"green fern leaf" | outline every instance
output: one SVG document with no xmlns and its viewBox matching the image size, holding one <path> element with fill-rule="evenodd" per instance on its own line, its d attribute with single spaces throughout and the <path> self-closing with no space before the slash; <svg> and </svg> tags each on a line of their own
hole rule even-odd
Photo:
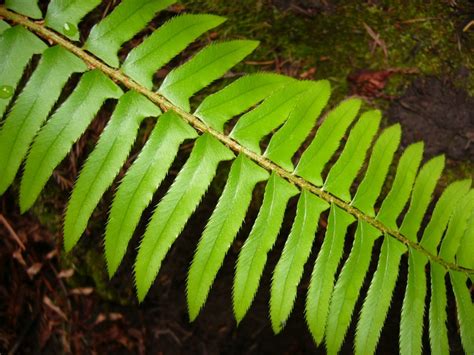
<svg viewBox="0 0 474 355">
<path fill-rule="evenodd" d="M 2 75 L 0 79 L 0 85 L 3 91 L 8 91 L 0 96 L 0 117 L 3 115 L 8 104 L 23 73 L 24 69 L 33 55 L 42 53 L 47 47 L 40 39 L 25 29 L 21 26 L 15 26 L 5 30 L 0 37 L 0 53 L 2 53 L 0 60 L 0 71 Z"/>
<path fill-rule="evenodd" d="M 460 329 L 462 345 L 467 355 L 474 353 L 474 304 L 472 303 L 470 291 L 466 286 L 467 276 L 459 272 L 451 271 L 449 273 L 455 296 L 457 309 L 457 313 Z"/>
<path fill-rule="evenodd" d="M 119 64 L 117 53 L 123 43 L 131 38 L 137 33 L 154 17 L 156 13 L 172 4 L 176 0 L 123 0 L 108 16 L 93 27 L 85 44 L 84 48 L 94 54 L 112 67 L 118 68 Z"/>
<path fill-rule="evenodd" d="M 474 249 L 474 211 L 473 211 L 463 237 L 462 237 L 460 246 L 457 252 L 456 257 L 458 264 L 467 268 L 474 268 L 474 253 L 472 252 Z"/>
<path fill-rule="evenodd" d="M 356 332 L 355 349 L 356 354 L 374 353 L 376 348 L 391 300 L 394 287 L 398 276 L 398 272 L 401 255 L 406 251 L 404 245 L 390 237 L 384 236 L 382 247 L 377 268 L 372 280 L 366 297 L 363 304 Z M 383 202 L 377 218 L 379 220 L 390 228 L 397 229 L 396 220 L 408 201 L 421 159 L 423 150 L 423 143 L 417 143 L 408 147 L 403 154 L 399 162 L 396 175 L 391 190 Z"/>
<path fill-rule="evenodd" d="M 337 353 L 341 346 L 349 325 L 356 302 L 371 260 L 373 243 L 381 234 L 379 230 L 373 227 L 364 221 L 359 221 L 356 230 L 352 249 L 334 287 L 328 314 L 326 334 L 326 346 L 328 353 Z M 401 130 L 398 124 L 385 129 L 377 140 L 372 151 L 367 170 L 351 204 L 368 215 L 375 216 L 374 206 L 382 188 L 395 152 L 400 142 Z"/>
<path fill-rule="evenodd" d="M 289 84 L 282 89 L 267 98 L 263 103 L 253 110 L 243 115 L 239 120 L 231 132 L 230 137 L 231 137 L 251 150 L 260 153 L 260 148 L 259 144 L 262 138 L 281 125 L 287 118 L 296 105 L 298 98 L 314 84 L 310 82 L 294 82 Z"/>
<path fill-rule="evenodd" d="M 79 83 L 73 92 L 42 128 L 35 139 L 27 158 L 20 188 L 20 208 L 23 213 L 32 206 L 51 175 L 54 169 L 68 153 L 72 146 L 79 138 L 87 128 L 104 101 L 108 98 L 118 99 L 122 94 L 122 90 L 106 76 L 96 69 L 83 75 Z"/>
<path fill-rule="evenodd" d="M 19 13 L 34 19 L 38 19 L 42 18 L 42 13 L 38 6 L 37 0 L 6 0 L 5 3 L 6 7 Z"/>
<path fill-rule="evenodd" d="M 336 206 L 331 205 L 329 216 L 328 225 L 322 247 L 315 262 L 307 295 L 305 313 L 308 326 L 316 343 L 320 344 L 324 335 L 331 293 L 334 285 L 334 276 L 343 252 L 344 240 L 348 226 L 355 221 L 355 218 Z"/>
<path fill-rule="evenodd" d="M 160 115 L 160 109 L 135 91 L 129 91 L 121 97 L 111 118 L 101 135 L 95 149 L 89 156 L 82 169 L 72 192 L 66 211 L 64 226 L 64 244 L 67 252 L 76 244 L 86 227 L 88 220 L 100 199 L 117 174 L 126 159 L 135 139 L 140 123 L 144 117 Z"/>
<path fill-rule="evenodd" d="M 171 19 L 159 28 L 140 45 L 133 49 L 128 55 L 121 68 L 123 72 L 139 83 L 149 89 L 153 87 L 152 79 L 155 72 L 186 48 L 191 43 L 202 34 L 224 22 L 225 18 L 213 15 L 198 15 L 186 14 Z"/>
<path fill-rule="evenodd" d="M 190 319 L 194 320 L 205 302 L 211 286 L 228 250 L 232 243 L 242 223 L 252 196 L 252 192 L 256 183 L 268 179 L 268 172 L 251 161 L 243 155 L 239 155 L 232 165 L 227 183 L 216 207 L 206 226 L 195 253 L 189 272 L 187 283 L 187 297 Z"/>
<path fill-rule="evenodd" d="M 48 6 L 47 13 L 45 19 L 45 24 L 49 27 L 55 30 L 71 39 L 77 41 L 79 40 L 79 34 L 78 25 L 82 18 L 100 4 L 101 0 L 51 0 Z"/>
<path fill-rule="evenodd" d="M 267 260 L 267 255 L 274 244 L 282 224 L 287 203 L 289 199 L 300 191 L 291 184 L 274 173 L 272 173 L 265 190 L 263 202 L 253 227 L 239 254 L 236 269 L 233 290 L 233 310 L 238 324 L 241 321 L 249 309 L 258 288 L 263 270 Z"/>
<path fill-rule="evenodd" d="M 298 101 L 297 104 L 282 127 L 273 135 L 264 154 L 268 158 L 281 166 L 288 171 L 293 171 L 294 167 L 291 161 L 293 156 L 308 135 L 321 111 L 326 106 L 330 93 L 330 85 L 328 81 L 318 81 L 312 85 L 311 89 L 304 93 Z"/>
<path fill-rule="evenodd" d="M 349 126 L 355 118 L 359 110 L 361 103 L 360 99 L 349 99 L 342 103 L 328 114 L 320 128 L 317 131 L 315 138 L 303 154 L 295 170 L 295 174 L 306 179 L 317 186 L 321 186 L 323 182 L 321 174 L 325 166 L 337 149 L 344 134 Z"/>
<path fill-rule="evenodd" d="M 131 238 L 143 211 L 152 199 L 154 193 L 166 175 L 178 151 L 180 144 L 186 139 L 196 138 L 198 134 L 173 111 L 169 111 L 160 117 L 147 142 L 136 160 L 127 172 L 116 193 L 113 201 L 105 234 L 105 253 L 109 275 L 113 276 L 125 253 L 128 243 Z"/>
<path fill-rule="evenodd" d="M 224 132 L 224 124 L 232 118 L 244 112 L 284 86 L 295 81 L 292 79 L 281 75 L 270 73 L 256 73 L 243 76 L 221 90 L 205 98 L 196 110 L 194 114 L 211 127 L 220 132 Z"/>
<path fill-rule="evenodd" d="M 233 153 L 214 138 L 208 134 L 204 134 L 197 140 L 189 158 L 166 195 L 156 208 L 152 215 L 139 249 L 135 265 L 135 280 L 137 289 L 138 299 L 143 301 L 159 270 L 162 261 L 173 243 L 181 232 L 189 218 L 196 208 L 215 174 L 219 162 L 234 158 Z"/>
<path fill-rule="evenodd" d="M 0 161 L 5 162 L 0 165 L 0 195 L 4 192 L 13 181 L 23 159 L 27 153 L 29 146 L 40 127 L 46 118 L 58 97 L 64 85 L 72 73 L 84 71 L 86 67 L 82 61 L 61 47 L 56 46 L 45 50 L 41 60 L 33 74 L 8 115 L 0 131 Z M 46 91 L 48 95 L 42 95 Z"/>
<path fill-rule="evenodd" d="M 380 123 L 381 114 L 378 110 L 364 113 L 351 131 L 347 142 L 341 155 L 337 161 L 332 167 L 323 185 L 323 189 L 330 192 L 344 200 L 349 202 L 351 198 L 349 190 L 366 157 L 366 154 L 377 131 Z"/>
<path fill-rule="evenodd" d="M 187 62 L 169 73 L 161 85 L 158 92 L 162 94 L 177 106 L 188 112 L 190 111 L 189 98 L 197 92 L 224 75 L 227 71 L 238 63 L 255 49 L 258 45 L 258 41 L 238 40 L 237 40 L 208 45 Z"/>
<path fill-rule="evenodd" d="M 277 264 L 273 273 L 270 298 L 270 316 L 273 330 L 276 334 L 283 328 L 292 310 L 296 296 L 297 288 L 302 276 L 304 266 L 310 254 L 317 227 L 320 214 L 329 207 L 328 203 L 315 196 L 306 190 L 302 190 L 297 207 L 296 216 L 289 236 L 286 242 L 281 256 Z"/>
<path fill-rule="evenodd" d="M 415 250 L 409 250 L 408 263 L 408 281 L 402 308 L 400 327 L 400 352 L 403 354 L 420 354 L 422 346 L 423 319 L 426 290 L 426 280 L 424 268 L 425 262 L 425 258 Z M 433 191 L 444 167 L 444 156 L 439 156 L 429 161 L 421 170 L 413 188 L 411 204 L 400 229 L 401 233 L 411 240 L 418 241 L 417 234 L 429 203 L 430 203 Z"/>
</svg>

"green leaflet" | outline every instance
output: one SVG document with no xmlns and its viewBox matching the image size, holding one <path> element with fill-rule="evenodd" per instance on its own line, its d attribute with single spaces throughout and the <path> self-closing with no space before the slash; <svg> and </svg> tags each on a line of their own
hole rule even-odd
<svg viewBox="0 0 474 355">
<path fill-rule="evenodd" d="M 355 237 L 351 251 L 334 287 L 333 293 L 331 297 L 327 321 L 327 325 L 325 337 L 325 343 L 328 354 L 335 354 L 339 351 L 341 347 L 350 324 L 355 305 L 359 297 L 361 288 L 371 261 L 373 244 L 380 235 L 380 231 L 376 229 L 364 221 L 358 221 Z"/>
<path fill-rule="evenodd" d="M 162 261 L 173 243 L 181 232 L 202 198 L 215 175 L 219 162 L 235 158 L 232 152 L 209 134 L 204 134 L 196 141 L 190 156 L 167 193 L 157 206 L 150 220 L 140 245 L 135 265 L 135 280 L 139 302 L 143 301 L 161 266 Z"/>
<path fill-rule="evenodd" d="M 86 161 L 74 186 L 66 211 L 64 225 L 64 240 L 65 250 L 69 251 L 76 244 L 86 227 L 88 220 L 100 199 L 115 178 L 126 159 L 135 139 L 140 123 L 144 117 L 160 115 L 160 110 L 143 96 L 134 91 L 129 91 L 121 97 L 110 120 L 102 133 L 96 146 Z"/>
<path fill-rule="evenodd" d="M 332 203 L 329 215 L 328 225 L 322 246 L 315 262 L 307 295 L 305 313 L 307 324 L 316 343 L 320 344 L 323 338 L 326 325 L 331 294 L 333 290 L 335 274 L 343 253 L 344 241 L 348 226 L 355 221 L 354 217 L 333 204 Z"/>
<path fill-rule="evenodd" d="M 401 256 L 406 250 L 405 246 L 398 241 L 391 237 L 385 235 L 376 271 L 373 277 L 366 297 L 364 301 L 357 327 L 355 342 L 355 350 L 356 354 L 374 353 L 377 345 L 388 310 L 397 278 Z M 405 151 L 400 159 L 392 188 L 383 202 L 377 218 L 390 228 L 397 229 L 396 219 L 403 209 L 409 198 L 421 159 L 423 146 L 420 142 L 409 146 Z"/>
<path fill-rule="evenodd" d="M 151 200 L 154 193 L 166 175 L 178 151 L 180 144 L 186 139 L 197 138 L 197 132 L 186 123 L 174 111 L 169 111 L 160 117 L 147 142 L 121 182 L 114 198 L 110 212 L 105 235 L 105 254 L 110 278 L 114 274 L 126 252 L 127 246 L 140 219 L 142 213 Z"/>
<path fill-rule="evenodd" d="M 205 302 L 212 284 L 228 250 L 232 243 L 242 223 L 252 196 L 253 189 L 258 182 L 268 179 L 268 172 L 241 154 L 233 162 L 225 188 L 213 213 L 209 220 L 198 244 L 189 272 L 187 283 L 187 299 L 190 319 L 194 320 Z"/>
<path fill-rule="evenodd" d="M 417 241 L 417 233 L 428 206 L 431 200 L 434 189 L 444 167 L 444 156 L 439 156 L 432 159 L 423 166 L 417 178 L 412 191 L 411 203 L 407 212 L 405 215 L 400 231 L 404 236 L 413 241 Z"/>
<path fill-rule="evenodd" d="M 405 150 L 398 164 L 395 178 L 391 190 L 385 198 L 377 215 L 377 219 L 383 223 L 388 227 L 397 230 L 396 219 L 402 211 L 410 195 L 413 185 L 421 160 L 423 152 L 423 143 L 419 142 L 411 145 Z"/>
<path fill-rule="evenodd" d="M 301 82 L 297 81 L 289 84 L 270 96 L 260 105 L 256 108 L 240 117 L 240 118 L 230 134 L 231 137 L 246 147 L 255 152 L 260 153 L 260 148 L 259 143 L 261 139 L 282 124 L 296 105 L 301 94 L 302 94 L 311 88 L 312 82 Z"/>
<path fill-rule="evenodd" d="M 351 131 L 347 142 L 340 156 L 329 172 L 322 189 L 329 191 L 348 203 L 351 199 L 349 190 L 357 174 L 365 160 L 366 154 L 377 131 L 380 123 L 381 115 L 380 111 L 376 110 L 364 113 Z"/>
<path fill-rule="evenodd" d="M 271 73 L 256 73 L 246 75 L 236 80 L 221 90 L 205 98 L 193 114 L 198 117 L 209 126 L 220 132 L 224 132 L 224 124 L 232 118 L 244 112 L 284 86 L 294 81 L 294 79 L 280 75 Z"/>
<path fill-rule="evenodd" d="M 292 310 L 296 296 L 297 288 L 302 276 L 304 266 L 310 254 L 320 215 L 325 210 L 330 206 L 327 203 L 306 190 L 302 190 L 297 207 L 296 216 L 289 236 L 286 242 L 281 256 L 277 264 L 273 273 L 270 298 L 270 315 L 273 331 L 278 334 L 284 326 Z"/>
<path fill-rule="evenodd" d="M 289 116 L 287 121 L 284 124 L 272 137 L 264 154 L 268 158 L 281 166 L 288 171 L 293 171 L 294 167 L 291 159 L 306 138 L 313 127 L 322 110 L 326 105 L 330 95 L 330 85 L 328 81 L 324 80 L 314 83 L 308 91 L 301 95 L 296 106 Z"/>
<path fill-rule="evenodd" d="M 449 348 L 446 325 L 447 316 L 446 313 L 447 298 L 446 294 L 445 275 L 445 270 L 440 265 L 430 262 L 431 276 L 431 300 L 429 308 L 429 334 L 431 350 L 432 354 L 449 354 Z"/>
<path fill-rule="evenodd" d="M 99 109 L 107 98 L 113 98 L 118 99 L 122 93 L 121 89 L 111 80 L 98 70 L 93 70 L 84 74 L 73 92 L 40 130 L 33 143 L 27 158 L 20 188 L 20 208 L 23 213 L 32 206 L 54 170 L 70 150 L 74 142 L 78 140 L 90 124 Z"/>
<path fill-rule="evenodd" d="M 457 313 L 461 336 L 461 340 L 466 354 L 474 354 L 474 305 L 472 302 L 470 292 L 466 285 L 467 275 L 454 271 L 450 271 L 449 273 L 455 296 L 457 309 Z"/>
<path fill-rule="evenodd" d="M 51 0 L 48 6 L 47 13 L 45 19 L 45 25 L 57 31 L 71 39 L 77 41 L 79 40 L 79 34 L 78 25 L 82 18 L 100 4 L 101 0 Z"/>
<path fill-rule="evenodd" d="M 398 147 L 401 135 L 401 129 L 399 123 L 384 130 L 376 142 L 371 154 L 367 170 L 363 179 L 359 186 L 351 204 L 371 217 L 375 217 L 374 205 L 380 193 L 391 163 L 393 159 L 394 154 Z"/>
<path fill-rule="evenodd" d="M 358 221 L 354 242 L 348 258 L 342 269 L 334 288 L 329 308 L 325 342 L 328 353 L 338 353 L 350 323 L 353 311 L 369 266 L 372 254 L 372 248 L 375 241 L 380 235 L 380 231 L 364 221 Z M 374 205 L 379 195 L 400 140 L 401 130 L 398 124 L 384 130 L 374 145 L 366 173 L 358 188 L 355 196 L 351 204 L 368 215 L 375 216 Z"/>
<path fill-rule="evenodd" d="M 5 3 L 6 7 L 14 11 L 34 19 L 38 19 L 42 18 L 42 14 L 39 8 L 36 0 L 6 0 Z"/>
<path fill-rule="evenodd" d="M 398 277 L 399 265 L 401 256 L 406 250 L 404 245 L 391 237 L 385 236 L 383 242 L 378 264 L 377 269 L 372 280 L 363 305 L 357 327 L 355 341 L 355 354 L 374 354 L 380 335 L 390 304 L 396 281 Z"/>
<path fill-rule="evenodd" d="M 106 18 L 102 20 L 93 27 L 87 40 L 84 46 L 85 49 L 91 52 L 111 66 L 117 68 L 119 64 L 117 53 L 123 43 L 130 39 L 141 30 L 142 30 L 149 21 L 154 17 L 156 13 L 172 4 L 176 0 L 123 0 Z"/>
<path fill-rule="evenodd" d="M 463 238 L 462 237 L 460 246 L 458 250 L 456 259 L 458 264 L 467 268 L 474 268 L 474 252 L 473 254 L 474 246 L 474 210 L 467 225 Z"/>
<path fill-rule="evenodd" d="M 235 316 L 238 324 L 242 320 L 249 308 L 257 291 L 263 270 L 267 260 L 267 255 L 274 244 L 282 224 L 287 203 L 290 198 L 300 192 L 296 187 L 280 177 L 273 172 L 266 186 L 263 202 L 255 222 L 249 236 L 240 251 L 236 267 L 233 290 L 233 307 Z"/>
<path fill-rule="evenodd" d="M 258 41 L 240 40 L 235 40 L 209 45 L 203 49 L 187 62 L 179 67 L 173 70 L 167 75 L 158 92 L 163 95 L 174 104 L 179 107 L 188 112 L 190 111 L 189 98 L 197 92 L 225 74 L 228 70 L 238 63 L 255 49 L 258 45 Z"/>
<path fill-rule="evenodd" d="M 462 238 L 474 209 L 474 189 L 471 189 L 467 195 L 463 197 L 463 198 L 456 208 L 451 220 L 450 220 L 446 234 L 442 242 L 439 254 L 440 256 L 449 262 L 455 262 L 455 255 L 459 247 Z"/>
<path fill-rule="evenodd" d="M 362 101 L 358 99 L 350 99 L 345 101 L 329 113 L 322 124 L 317 131 L 315 137 L 309 146 L 302 155 L 294 173 L 306 179 L 310 182 L 317 186 L 321 186 L 323 182 L 321 175 L 324 167 L 331 158 L 339 146 L 341 140 L 349 126 L 355 118 L 359 110 Z"/>
<path fill-rule="evenodd" d="M 445 280 L 446 270 L 438 264 L 431 262 L 431 299 L 429 311 L 429 329 L 431 349 L 432 353 L 441 354 L 449 354 L 449 349 L 446 324 L 447 317 L 446 312 L 447 299 L 446 298 L 446 287 Z M 451 218 L 444 238 L 441 245 L 439 256 L 450 262 L 454 262 L 454 258 L 460 244 L 461 239 L 467 226 L 474 207 L 474 190 L 470 190 L 462 199 L 458 204 Z M 462 279 L 456 280 L 456 277 L 453 281 L 453 287 L 458 294 L 455 294 L 457 303 L 464 301 L 458 297 L 463 298 L 463 291 L 461 287 L 466 287 L 465 278 L 460 286 L 459 283 Z M 472 346 L 472 328 L 467 329 L 463 328 L 462 338 L 463 346 Z M 472 321 L 473 317 L 472 308 L 473 306 L 469 296 L 470 306 L 462 304 L 461 309 L 472 312 L 466 316 Z M 458 317 L 462 316 L 458 310 Z M 464 316 L 461 322 L 465 321 Z M 458 283 L 455 287 L 454 283 Z"/>
<path fill-rule="evenodd" d="M 47 47 L 39 38 L 21 26 L 15 26 L 4 31 L 0 37 L 0 53 L 3 53 L 0 57 L 0 72 L 2 73 L 0 79 L 0 86 L 5 87 L 10 87 L 11 92 L 13 93 L 23 73 L 24 69 L 33 55 L 42 53 Z M 0 118 L 4 113 L 6 108 L 12 96 L 8 96 L 0 98 Z"/>
<path fill-rule="evenodd" d="M 427 226 L 424 231 L 420 244 L 429 251 L 436 254 L 437 252 L 437 248 L 440 242 L 449 220 L 453 212 L 460 201 L 464 196 L 468 194 L 471 184 L 471 180 L 464 180 L 462 181 L 458 181 L 451 184 L 444 190 L 436 205 L 431 218 Z"/>
<path fill-rule="evenodd" d="M 422 349 L 422 342 L 423 320 L 426 289 L 426 279 L 424 267 L 426 261 L 424 257 L 415 250 L 409 249 L 408 266 L 408 281 L 402 308 L 400 327 L 400 352 L 403 354 L 420 354 Z M 418 241 L 417 234 L 429 203 L 430 203 L 433 191 L 444 167 L 444 157 L 440 156 L 430 160 L 421 170 L 416 180 L 412 193 L 412 197 L 409 209 L 404 218 L 400 231 L 409 239 L 413 241 Z"/>
<path fill-rule="evenodd" d="M 13 180 L 20 165 L 28 150 L 30 144 L 41 125 L 45 120 L 58 97 L 64 85 L 72 73 L 86 70 L 85 64 L 78 58 L 63 48 L 55 45 L 45 50 L 40 62 L 7 117 L 0 131 L 0 162 L 0 194 L 4 193 Z M 44 95 L 45 91 L 49 95 Z"/>
<path fill-rule="evenodd" d="M 143 43 L 133 49 L 128 55 L 121 68 L 123 72 L 139 83 L 149 89 L 153 87 L 152 79 L 155 72 L 177 55 L 202 34 L 224 22 L 225 18 L 218 16 L 205 14 L 201 15 L 186 14 L 173 18 L 164 24 L 143 41 Z"/>
</svg>

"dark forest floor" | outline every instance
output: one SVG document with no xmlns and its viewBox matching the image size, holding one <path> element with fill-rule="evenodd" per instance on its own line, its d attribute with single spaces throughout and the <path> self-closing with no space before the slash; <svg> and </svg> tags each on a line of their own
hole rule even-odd
<svg viewBox="0 0 474 355">
<path fill-rule="evenodd" d="M 313 263 L 322 241 L 323 234 L 319 232 L 299 290 L 295 309 L 281 334 L 274 336 L 267 316 L 271 273 L 279 257 L 295 211 L 296 201 L 292 199 L 281 235 L 270 255 L 259 292 L 249 313 L 237 328 L 230 303 L 236 257 L 258 211 L 258 202 L 251 205 L 244 225 L 229 253 L 213 287 L 205 307 L 194 323 L 188 321 L 185 298 L 186 273 L 199 236 L 219 197 L 229 166 L 224 163 L 205 198 L 165 260 L 157 280 L 143 304 L 138 305 L 134 293 L 131 273 L 135 250 L 131 247 L 117 275 L 111 280 L 107 279 L 102 251 L 103 228 L 113 192 L 111 188 L 93 215 L 86 234 L 73 252 L 67 255 L 62 251 L 61 222 L 64 207 L 77 172 L 103 127 L 111 107 L 110 101 L 103 108 L 92 126 L 57 170 L 34 208 L 22 216 L 17 205 L 18 186 L 14 185 L 0 200 L 0 353 L 49 354 L 55 353 L 172 354 L 279 354 L 324 353 L 324 348 L 314 345 L 304 320 L 304 297 Z M 404 133 L 403 146 L 420 139 L 426 142 L 426 158 L 443 152 L 447 157 L 447 166 L 440 188 L 457 179 L 474 176 L 474 23 L 474 4 L 467 1 L 419 1 L 245 0 L 234 2 L 222 0 L 185 0 L 152 22 L 156 26 L 165 18 L 182 11 L 215 13 L 228 17 L 228 21 L 207 38 L 249 38 L 261 40 L 261 47 L 245 63 L 236 67 L 229 77 L 250 71 L 274 71 L 305 79 L 329 79 L 333 88 L 332 105 L 348 95 L 366 96 L 367 106 L 381 108 L 385 113 L 384 125 L 401 121 Z M 398 323 L 407 270 L 402 269 L 393 302 L 379 346 L 379 353 L 398 353 Z M 168 177 L 158 191 L 152 205 L 160 200 L 192 148 L 188 145 L 183 148 Z M 451 294 L 448 306 L 450 339 L 453 353 L 463 353 L 457 332 L 453 299 Z M 85 20 L 85 28 L 107 10 L 107 1 Z M 146 212 L 131 244 L 136 246 L 151 209 Z M 353 338 L 348 336 L 342 353 L 351 353 Z M 261 200 L 262 188 L 255 190 L 255 201 Z M 168 68 L 156 74 L 158 80 L 166 75 Z M 345 253 L 349 252 L 351 238 L 347 238 Z M 151 127 L 149 122 L 143 126 L 143 134 Z M 375 268 L 376 260 L 372 260 L 371 270 Z M 355 333 L 353 323 L 348 333 Z M 220 81 L 211 90 L 222 85 Z"/>
</svg>

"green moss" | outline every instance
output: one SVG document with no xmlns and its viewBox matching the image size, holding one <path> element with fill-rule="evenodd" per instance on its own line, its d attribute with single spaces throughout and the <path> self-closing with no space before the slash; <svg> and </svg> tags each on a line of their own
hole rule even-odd
<svg viewBox="0 0 474 355">
<path fill-rule="evenodd" d="M 271 60 L 278 56 L 280 61 L 287 60 L 300 65 L 299 74 L 311 67 L 317 68 L 315 78 L 331 80 L 334 91 L 333 102 L 337 102 L 349 92 L 346 78 L 348 74 L 357 69 L 417 68 L 421 74 L 438 75 L 454 73 L 462 66 L 472 69 L 472 59 L 458 48 L 454 10 L 443 1 L 412 1 L 403 3 L 393 0 L 371 4 L 354 0 L 342 2 L 328 1 L 334 5 L 311 17 L 278 9 L 268 1 L 243 0 L 236 2 L 221 0 L 183 0 L 186 10 L 192 12 L 211 12 L 227 17 L 228 21 L 217 30 L 221 38 L 249 38 L 261 40 L 260 48 L 250 57 L 254 61 L 264 61 Z M 412 79 L 410 75 L 397 74 L 393 76 L 386 90 L 388 94 L 399 94 Z M 364 27 L 364 23 L 380 35 L 381 40 L 385 42 L 388 54 L 386 59 L 382 48 L 378 46 L 372 51 L 373 40 Z M 275 70 L 270 66 L 251 65 L 246 67 L 246 71 Z M 474 93 L 474 78 L 470 78 L 468 85 L 469 92 Z M 379 100 L 378 104 L 385 106 L 386 102 Z"/>
</svg>

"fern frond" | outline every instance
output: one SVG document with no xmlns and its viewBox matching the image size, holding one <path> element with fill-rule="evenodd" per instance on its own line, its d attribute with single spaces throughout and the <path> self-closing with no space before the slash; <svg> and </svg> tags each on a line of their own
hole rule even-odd
<svg viewBox="0 0 474 355">
<path fill-rule="evenodd" d="M 0 166 L 0 193 L 4 192 L 13 181 L 20 166 L 37 131 L 45 120 L 58 97 L 64 85 L 72 73 L 86 70 L 85 64 L 78 58 L 60 46 L 54 46 L 45 50 L 40 62 L 24 89 L 8 114 L 0 132 L 0 161 L 4 162 Z M 48 95 L 44 95 L 45 91 Z"/>
<path fill-rule="evenodd" d="M 359 316 L 355 338 L 355 353 L 375 353 L 404 257 L 407 253 L 408 276 L 400 323 L 400 352 L 421 353 L 428 262 L 430 266 L 429 334 L 432 353 L 449 352 L 446 321 L 447 288 L 446 273 L 454 292 L 462 344 L 467 353 L 474 352 L 474 309 L 466 282 L 474 277 L 474 191 L 469 180 L 454 183 L 446 188 L 430 214 L 428 207 L 445 162 L 443 156 L 432 159 L 419 170 L 423 152 L 423 143 L 412 144 L 402 153 L 388 194 L 381 192 L 400 141 L 401 130 L 399 124 L 385 129 L 371 146 L 382 118 L 378 110 L 359 114 L 362 100 L 350 98 L 321 118 L 330 95 L 329 81 L 302 81 L 270 73 L 246 74 L 202 100 L 192 114 L 190 99 L 235 66 L 256 48 L 257 41 L 237 40 L 209 44 L 171 71 L 154 93 L 154 73 L 168 63 L 201 35 L 225 21 L 219 16 L 182 14 L 166 22 L 129 52 L 122 64 L 118 56 L 121 46 L 142 30 L 159 12 L 175 1 L 171 0 L 124 0 L 93 27 L 82 48 L 72 42 L 84 37 L 78 30 L 81 20 L 101 2 L 97 0 L 50 0 L 44 22 L 33 21 L 0 6 L 0 45 L 0 116 L 11 106 L 0 129 L 0 195 L 9 187 L 26 157 L 20 188 L 20 211 L 30 208 L 59 163 L 90 124 L 106 99 L 119 100 L 93 151 L 88 156 L 73 189 L 64 219 L 64 249 L 69 250 L 77 243 L 99 201 L 122 169 L 145 116 L 156 118 L 155 127 L 116 189 L 105 231 L 105 256 L 110 277 L 117 271 L 142 214 L 168 172 L 184 140 L 196 140 L 190 156 L 152 214 L 140 244 L 134 270 L 138 299 L 142 302 L 153 283 L 166 256 L 209 187 L 221 162 L 233 159 L 226 185 L 199 241 L 188 275 L 186 288 L 190 320 L 195 319 L 204 304 L 221 265 L 242 224 L 256 184 L 266 184 L 262 206 L 237 260 L 232 294 L 233 310 L 238 323 L 245 316 L 257 291 L 268 254 L 280 232 L 289 199 L 299 194 L 295 220 L 273 273 L 270 296 L 270 319 L 275 334 L 281 331 L 291 314 L 304 267 L 310 255 L 321 213 L 329 208 L 329 218 L 321 249 L 317 251 L 306 300 L 305 320 L 317 344 L 324 340 L 329 354 L 340 351 L 370 263 L 376 238 L 384 236 L 377 266 Z M 6 7 L 33 18 L 42 18 L 36 1 L 6 0 Z M 347 230 L 354 221 L 357 225 L 349 258 L 342 260 Z M 60 95 L 73 72 L 80 79 L 70 95 Z M 350 189 L 368 157 L 368 166 L 353 198 Z M 32 75 L 23 71 L 34 55 L 42 56 Z M 18 95 L 14 93 L 23 74 L 27 83 Z M 419 242 L 422 219 L 432 214 Z M 316 134 L 305 150 L 301 147 L 314 128 Z"/>
<path fill-rule="evenodd" d="M 64 222 L 64 244 L 67 252 L 75 245 L 86 228 L 88 220 L 103 194 L 113 181 L 126 159 L 136 137 L 139 125 L 143 118 L 152 116 L 157 117 L 161 112 L 158 107 L 134 91 L 129 91 L 121 97 L 110 120 L 101 135 L 96 147 L 87 159 L 76 182 L 67 207 Z"/>
</svg>

